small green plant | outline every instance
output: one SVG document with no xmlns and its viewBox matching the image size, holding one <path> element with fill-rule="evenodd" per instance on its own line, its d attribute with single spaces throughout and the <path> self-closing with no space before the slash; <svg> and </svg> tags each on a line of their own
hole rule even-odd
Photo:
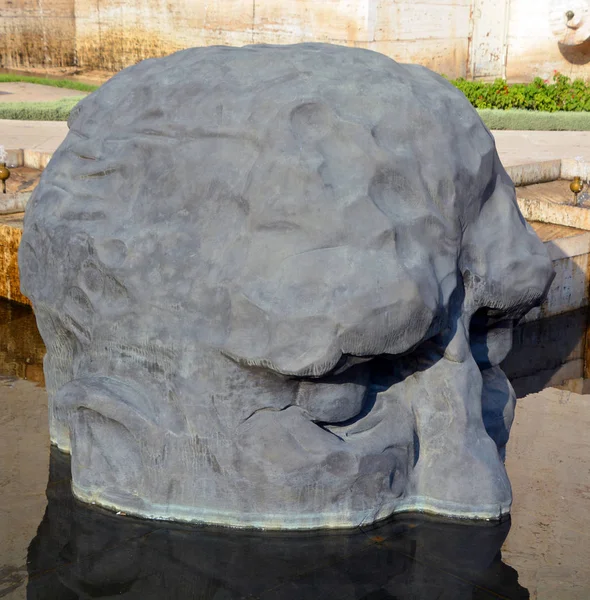
<svg viewBox="0 0 590 600">
<path fill-rule="evenodd" d="M 100 86 L 64 79 L 55 79 L 13 74 L 0 74 L 0 83 L 10 83 L 21 82 L 38 84 L 61 88 L 69 89 L 86 92 L 93 92 Z"/>
<path fill-rule="evenodd" d="M 552 82 L 537 77 L 530 84 L 508 84 L 504 79 L 498 79 L 492 83 L 486 83 L 475 81 L 468 81 L 461 78 L 450 82 L 462 91 L 474 107 L 478 109 L 521 109 L 533 111 L 552 112 L 564 111 L 573 112 L 590 111 L 590 84 L 580 79 L 572 80 L 567 76 L 555 71 L 552 78 Z"/>
</svg>

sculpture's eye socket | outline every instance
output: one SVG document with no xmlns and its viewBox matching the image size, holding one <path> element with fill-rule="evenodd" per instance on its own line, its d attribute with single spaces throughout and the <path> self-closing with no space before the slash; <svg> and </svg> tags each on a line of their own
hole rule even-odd
<svg viewBox="0 0 590 600">
<path fill-rule="evenodd" d="M 331 423 L 340 423 L 353 418 L 361 412 L 370 381 L 371 366 L 369 362 L 356 365 L 341 373 L 322 377 L 315 380 L 302 380 L 298 387 L 296 403 L 307 411 L 312 421 Z"/>
</svg>

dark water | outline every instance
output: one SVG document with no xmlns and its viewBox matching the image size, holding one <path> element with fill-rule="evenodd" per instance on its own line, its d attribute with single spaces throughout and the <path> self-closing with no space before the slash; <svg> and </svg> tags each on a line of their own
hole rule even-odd
<svg viewBox="0 0 590 600">
<path fill-rule="evenodd" d="M 47 509 L 36 536 L 29 546 L 27 598 L 42 600 L 87 598 L 166 599 L 194 599 L 221 600 L 239 598 L 285 599 L 364 599 L 369 600 L 530 598 L 528 591 L 519 585 L 517 572 L 503 562 L 500 550 L 510 528 L 510 520 L 498 525 L 479 525 L 445 522 L 415 517 L 397 518 L 377 527 L 332 534 L 304 533 L 294 534 L 262 533 L 207 527 L 189 527 L 133 519 L 84 505 L 73 498 L 70 491 L 68 457 L 54 450 L 51 456 Z"/>
<path fill-rule="evenodd" d="M 46 512 L 28 549 L 26 598 L 42 600 L 62 600 L 94 598 L 227 600 L 237 598 L 287 599 L 445 600 L 507 598 L 530 598 L 529 592 L 519 584 L 517 571 L 503 562 L 501 548 L 511 528 L 510 520 L 497 524 L 479 524 L 443 521 L 416 516 L 399 516 L 381 525 L 336 533 L 259 533 L 211 527 L 194 527 L 138 520 L 77 502 L 70 492 L 69 458 L 54 449 L 51 453 Z M 37 331 L 33 313 L 29 308 L 0 301 L 0 375 L 42 382 L 43 343 Z M 581 333 L 574 316 L 540 332 L 538 324 L 518 330 L 512 362 L 520 379 L 535 367 L 527 349 L 548 334 L 553 349 L 544 373 L 564 353 L 571 354 L 574 342 L 563 342 L 559 348 L 551 339 L 554 331 Z"/>
</svg>

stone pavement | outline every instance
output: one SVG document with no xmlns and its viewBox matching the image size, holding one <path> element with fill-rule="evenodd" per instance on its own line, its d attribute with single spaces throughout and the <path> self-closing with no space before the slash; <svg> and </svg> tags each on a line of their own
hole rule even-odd
<svg viewBox="0 0 590 600">
<path fill-rule="evenodd" d="M 505 166 L 510 166 L 554 159 L 583 157 L 586 162 L 590 161 L 590 132 L 509 131 L 495 131 L 493 132 L 501 159 Z M 39 150 L 43 152 L 54 152 L 68 132 L 66 122 L 48 122 L 0 120 L 0 144 L 9 149 L 21 148 Z"/>
<path fill-rule="evenodd" d="M 4 120 L 0 119 L 0 144 L 7 149 L 26 149 L 37 150 L 43 152 L 54 152 L 64 139 L 68 130 L 66 122 L 23 121 L 9 120 Z"/>
<path fill-rule="evenodd" d="M 505 167 L 509 166 L 556 159 L 571 159 L 582 157 L 585 162 L 590 162 L 590 133 L 570 131 L 563 132 L 553 131 L 493 131 L 500 157 Z"/>
<path fill-rule="evenodd" d="M 69 97 L 82 97 L 89 93 L 75 90 L 22 82 L 0 82 L 0 102 L 23 102 L 54 101 Z"/>
</svg>

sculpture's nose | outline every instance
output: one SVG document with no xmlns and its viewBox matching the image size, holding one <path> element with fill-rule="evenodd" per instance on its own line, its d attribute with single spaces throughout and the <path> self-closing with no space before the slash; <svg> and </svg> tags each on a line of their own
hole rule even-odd
<svg viewBox="0 0 590 600">
<path fill-rule="evenodd" d="M 368 363 L 361 363 L 353 366 L 339 375 L 323 377 L 317 380 L 307 381 L 301 381 L 298 387 L 296 403 L 307 411 L 313 420 L 330 423 L 338 423 L 353 418 L 361 412 L 368 388 L 370 376 L 370 367 Z"/>
<path fill-rule="evenodd" d="M 410 495 L 414 502 L 424 506 L 425 510 L 450 514 L 487 514 L 489 518 L 497 518 L 509 511 L 511 503 L 511 488 L 497 446 L 487 433 L 482 414 L 482 396 L 486 395 L 482 374 L 471 352 L 469 336 L 469 316 L 462 313 L 449 330 L 448 338 L 442 335 L 425 359 L 432 363 L 407 381 L 405 392 L 409 396 L 416 421 L 416 432 L 419 443 L 418 459 L 411 476 Z"/>
</svg>

